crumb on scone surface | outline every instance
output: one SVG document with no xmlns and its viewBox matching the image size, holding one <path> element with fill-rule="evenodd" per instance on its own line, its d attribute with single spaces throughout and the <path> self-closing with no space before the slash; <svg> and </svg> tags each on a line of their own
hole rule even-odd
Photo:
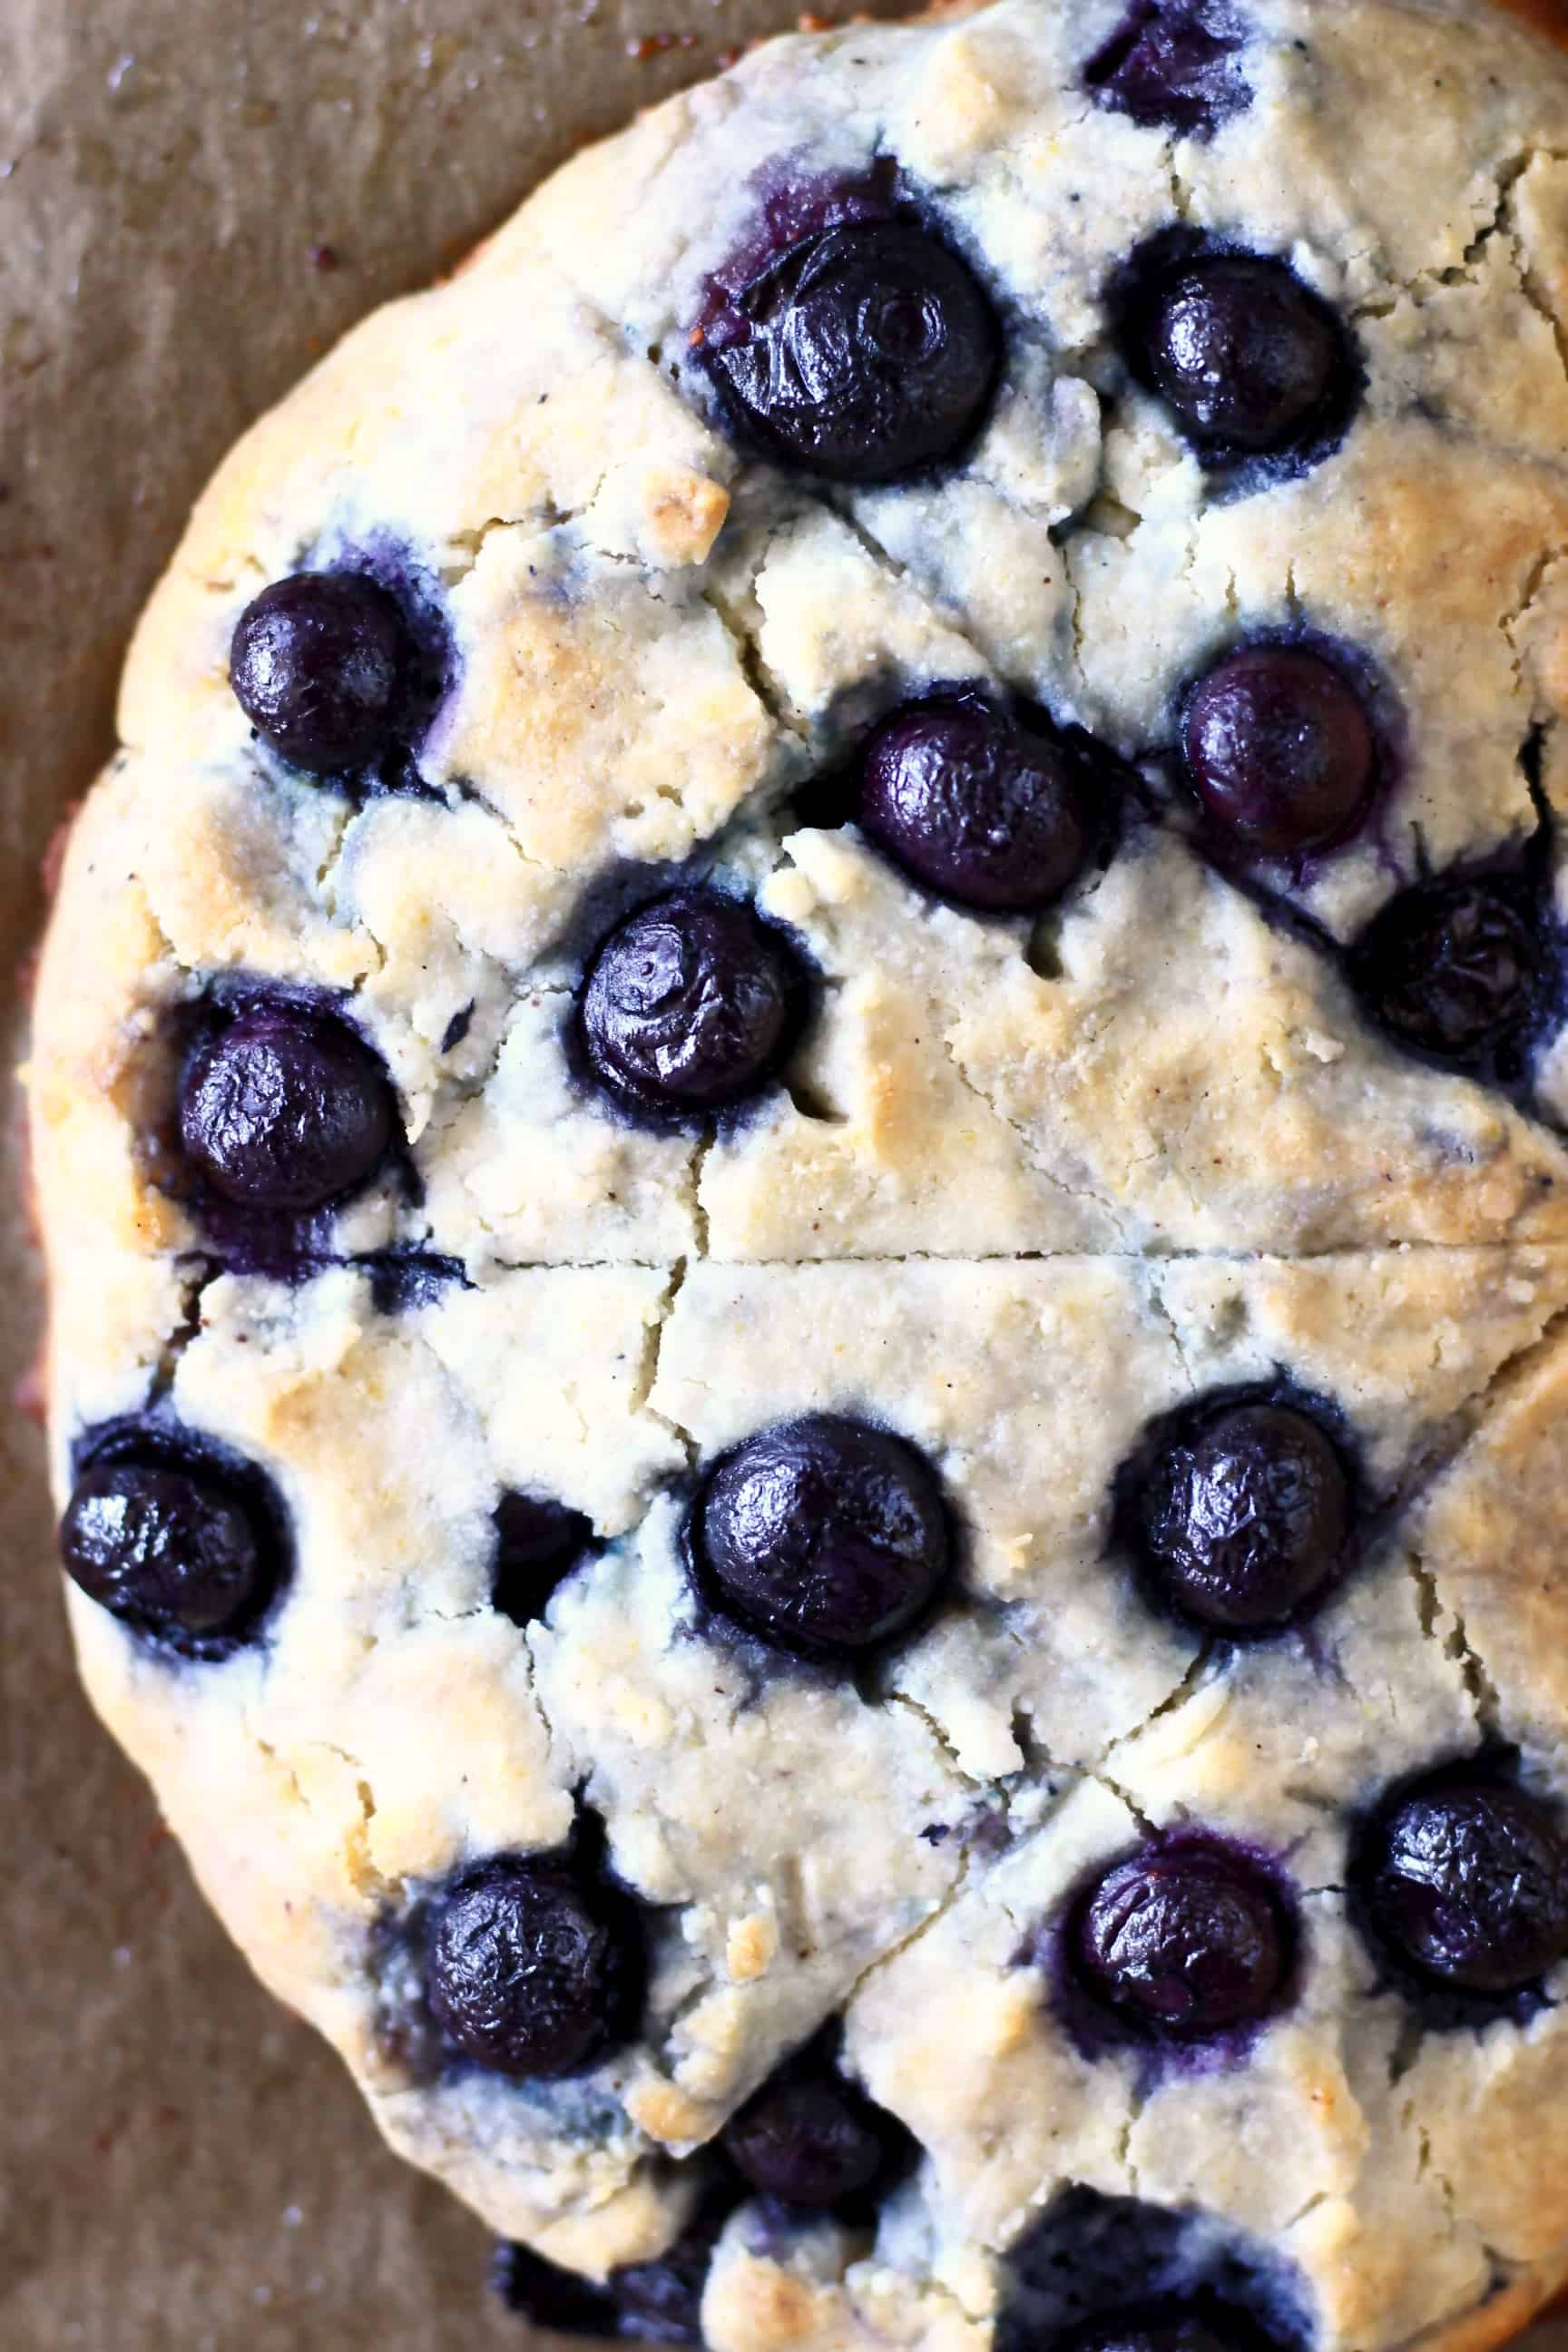
<svg viewBox="0 0 1568 2352">
<path fill-rule="evenodd" d="M 288 1517 L 290 1573 L 261 1637 L 216 1658 L 174 1656 L 72 1591 L 73 1627 L 94 1703 L 153 1784 L 208 1895 L 263 1979 L 341 2049 L 388 2137 L 510 2236 L 591 2277 L 659 2257 L 687 2219 L 704 2148 L 789 2053 L 841 2018 L 845 2067 L 920 2150 L 873 2225 L 737 2205 L 718 2236 L 702 2308 L 712 2352 L 1006 2352 L 1012 2255 L 1056 2200 L 1081 2189 L 1187 2214 L 1277 2268 L 1322 2352 L 1384 2352 L 1553 2273 L 1568 2246 L 1568 1965 L 1521 2009 L 1431 2024 L 1378 1964 L 1350 1886 L 1357 1828 L 1387 1789 L 1458 1755 L 1506 1749 L 1522 1787 L 1568 1804 L 1568 1013 L 1545 1006 L 1524 1083 L 1436 1066 L 1373 1024 L 1353 986 L 1353 944 L 1404 889 L 1543 854 L 1542 925 L 1568 901 L 1568 66 L 1516 26 L 1457 0 L 1237 0 L 1247 99 L 1205 133 L 1138 122 L 1084 87 L 1122 0 L 1002 0 L 960 18 L 783 38 L 569 164 L 450 283 L 372 317 L 239 446 L 205 497 L 132 650 L 116 759 L 76 824 L 41 971 L 31 1077 L 36 1179 L 50 1274 L 50 1428 L 62 1506 L 89 1433 L 152 1413 L 258 1466 Z M 984 423 L 951 465 L 870 485 L 791 470 L 738 435 L 693 333 L 777 178 L 858 188 L 882 159 L 995 306 L 1004 355 Z M 959 1596 L 853 1678 L 716 1628 L 686 1559 L 692 1492 L 752 1432 L 809 1414 L 863 1415 L 936 1465 L 961 1537 Z M 1280 1381 L 1331 1405 L 1363 1493 L 1362 1550 L 1310 1627 L 1238 1644 L 1152 1609 L 1115 1559 L 1117 1480 L 1160 1415 Z M 1024 698 L 1114 751 L 1146 794 L 1047 913 L 993 917 L 934 897 L 851 823 L 813 823 L 811 793 L 890 709 L 956 682 Z M 579 2072 L 528 2082 L 437 2062 L 400 2026 L 396 1922 L 488 1857 L 560 1850 L 585 1804 L 648 1925 L 641 2029 Z M 342 1007 L 391 1077 L 405 1149 L 279 1259 L 171 1179 L 167 1130 L 189 1024 L 226 978 Z M 779 1078 L 736 1117 L 640 1122 L 584 1084 L 563 1042 L 612 895 L 640 873 L 749 898 L 812 973 L 812 1008 Z M 1042 1937 L 1087 1874 L 1192 1822 L 1289 1872 L 1298 1947 L 1290 2000 L 1212 2063 L 1076 2032 Z M 1362 379 L 1343 436 L 1307 465 L 1221 476 L 1117 357 L 1111 289 L 1130 257 L 1173 228 L 1287 261 L 1352 336 Z M 1386 719 L 1383 795 L 1365 827 L 1321 856 L 1226 866 L 1170 781 L 1183 693 L 1229 646 L 1289 635 L 1352 649 Z M 255 732 L 228 680 L 236 624 L 271 582 L 361 563 L 437 615 L 445 671 L 412 788 L 363 791 L 292 768 Z M 592 1522 L 593 1549 L 527 1624 L 490 1602 L 499 1498 L 546 1495 Z"/>
</svg>

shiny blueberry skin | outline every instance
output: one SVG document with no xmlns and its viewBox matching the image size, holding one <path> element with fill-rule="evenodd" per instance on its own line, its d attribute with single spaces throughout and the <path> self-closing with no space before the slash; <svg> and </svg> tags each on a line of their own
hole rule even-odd
<svg viewBox="0 0 1568 2352">
<path fill-rule="evenodd" d="M 748 906 L 707 889 L 672 893 L 634 912 L 603 941 L 590 970 L 580 1006 L 581 1034 L 590 1067 L 610 1093 L 643 1109 L 688 1114 L 723 1108 L 755 1092 L 772 1075 L 788 1041 L 800 980 L 786 944 Z"/>
<path fill-rule="evenodd" d="M 1205 815 L 1218 835 L 1248 854 L 1291 857 L 1343 843 L 1368 813 L 1377 779 L 1378 753 L 1373 724 L 1363 697 L 1341 670 L 1321 654 L 1303 646 L 1257 645 L 1231 653 L 1200 678 L 1186 698 L 1181 740 L 1190 782 Z"/>
<path fill-rule="evenodd" d="M 1350 363 L 1343 331 L 1329 308 L 1279 259 L 1243 254 L 1212 254 L 1178 266 L 1147 294 L 1136 318 L 1134 367 L 1164 397 L 1185 432 L 1202 451 L 1222 457 L 1273 454 L 1293 449 L 1319 431 L 1335 404 Z"/>
<path fill-rule="evenodd" d="M 858 1658 L 896 1638 L 927 1611 L 949 1570 L 952 1542 L 937 1478 L 923 1457 L 906 1442 L 844 1416 L 816 1415 L 759 1432 L 718 1465 L 699 1496 L 691 1532 L 696 1563 L 714 1603 L 780 1647 L 826 1659 Z"/>
<path fill-rule="evenodd" d="M 1281 1999 L 1289 1970 L 1291 1930 L 1278 1894 L 1262 1870 L 1226 1848 L 1192 1838 L 1168 1846 L 1152 1845 L 1112 1867 L 1080 1901 L 1069 1927 L 1071 1958 L 1086 1989 L 1140 2032 L 1153 2038 L 1188 2042 L 1210 2038 L 1260 2022 Z"/>
<path fill-rule="evenodd" d="M 1376 916 L 1351 953 L 1351 974 L 1362 1003 L 1382 1029 L 1397 1042 L 1458 1071 L 1491 1070 L 1515 1076 L 1546 986 L 1545 959 L 1520 892 L 1477 880 L 1451 880 L 1416 886 L 1400 894 Z"/>
<path fill-rule="evenodd" d="M 67 1571 L 84 1592 L 123 1622 L 155 1637 L 178 1641 L 234 1634 L 256 1619 L 269 1597 L 275 1576 L 274 1546 L 253 1507 L 214 1468 L 158 1461 L 107 1460 L 85 1468 L 77 1482 L 60 1526 L 61 1556 Z"/>
<path fill-rule="evenodd" d="M 352 1029 L 330 1015 L 287 1005 L 261 1004 L 243 1012 L 193 1055 L 184 1076 L 180 1107 L 181 1138 L 186 1159 L 223 1197 L 244 1207 L 306 1211 L 353 1192 L 372 1174 L 395 1138 L 397 1116 L 384 1067 Z"/>
<path fill-rule="evenodd" d="M 950 457 L 974 435 L 988 407 L 1000 364 L 1001 337 L 992 305 L 966 265 L 936 237 L 903 221 L 880 221 L 835 226 L 798 243 L 742 292 L 738 303 L 748 331 L 711 350 L 709 362 L 752 433 L 768 452 L 787 465 L 845 481 L 882 482 Z"/>
<path fill-rule="evenodd" d="M 600 1905 L 563 1868 L 500 1859 L 454 1887 L 442 1905 L 431 1936 L 426 1968 L 426 1994 L 434 2020 L 455 2049 L 484 2067 L 515 2078 L 554 2077 L 580 2070 L 600 2053 L 614 2034 L 626 1959 Z"/>
<path fill-rule="evenodd" d="M 511 1490 L 503 1496 L 494 1513 L 496 1552 L 492 1580 L 492 1604 L 521 1628 L 542 1618 L 554 1591 L 595 1547 L 595 1530 L 587 1517 L 552 1498 Z"/>
<path fill-rule="evenodd" d="M 766 2084 L 730 2123 L 723 2135 L 725 2153 L 753 2189 L 786 2202 L 812 2208 L 832 2208 L 869 2189 L 883 2169 L 888 2140 L 875 2107 L 840 2075 L 824 2072 Z"/>
<path fill-rule="evenodd" d="M 1247 107 L 1253 94 L 1237 57 L 1246 40 L 1241 17 L 1227 0 L 1134 0 L 1120 27 L 1087 64 L 1083 79 L 1099 105 L 1125 114 L 1142 127 L 1166 127 L 1189 136 L 1208 139 L 1221 123 Z"/>
<path fill-rule="evenodd" d="M 1539 1799 L 1506 1783 L 1447 1779 L 1405 1793 L 1376 1823 L 1365 1864 L 1370 1913 L 1378 1931 L 1398 1958 L 1428 1980 L 1472 1993 L 1508 1994 L 1530 1985 L 1568 1955 L 1568 1842 L 1557 1815 Z"/>
<path fill-rule="evenodd" d="M 1197 1626 L 1239 1638 L 1267 1633 L 1300 1618 L 1324 1598 L 1340 1567 L 1352 1530 L 1355 1505 L 1350 1473 L 1333 1440 L 1311 1415 L 1293 1405 L 1258 1400 L 1174 1418 L 1152 1453 L 1121 1521 L 1146 1581 L 1159 1599 Z"/>
<path fill-rule="evenodd" d="M 404 677 L 413 656 L 409 633 L 395 597 L 365 573 L 303 572 L 273 583 L 245 609 L 235 631 L 230 652 L 230 680 L 236 697 L 257 731 L 288 763 L 319 776 L 363 768 L 387 748 L 394 732 Z"/>
<path fill-rule="evenodd" d="M 859 817 L 864 829 L 887 853 L 936 895 L 967 907 L 1002 913 L 1040 910 L 1060 897 L 1080 872 L 1092 845 L 1082 798 L 1079 766 L 1063 744 L 975 694 L 937 698 L 896 710 L 876 729 L 862 755 Z"/>
</svg>

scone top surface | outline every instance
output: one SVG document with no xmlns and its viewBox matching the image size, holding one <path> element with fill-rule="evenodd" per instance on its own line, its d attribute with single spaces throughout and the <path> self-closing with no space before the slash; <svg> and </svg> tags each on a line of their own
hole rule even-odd
<svg viewBox="0 0 1568 2352">
<path fill-rule="evenodd" d="M 62 1539 L 85 1675 L 255 1966 L 344 2052 L 389 2136 L 507 2234 L 515 2300 L 584 2330 L 756 2347 L 1368 2352 L 1521 2308 L 1568 2259 L 1568 1791 L 1563 1743 L 1568 1235 L 1562 845 L 1568 651 L 1568 71 L 1529 35 L 1481 8 L 1301 0 L 1005 1 L 961 16 L 779 40 L 567 167 L 450 284 L 373 317 L 239 446 L 205 496 L 132 652 L 118 758 L 78 823 L 42 970 L 32 1083 Z"/>
</svg>

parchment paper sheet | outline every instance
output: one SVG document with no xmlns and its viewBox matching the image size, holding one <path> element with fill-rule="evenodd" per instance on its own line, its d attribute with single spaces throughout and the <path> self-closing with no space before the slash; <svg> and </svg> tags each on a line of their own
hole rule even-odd
<svg viewBox="0 0 1568 2352">
<path fill-rule="evenodd" d="M 53 827 L 110 749 L 114 680 L 128 631 L 204 478 L 241 429 L 365 310 L 447 268 L 570 149 L 789 16 L 788 0 L 0 0 L 0 968 L 19 964 L 41 915 L 40 862 Z M 198 1901 L 146 1791 L 87 1713 L 67 1656 L 36 1424 L 0 1412 L 0 2352 L 529 2352 L 528 2331 L 484 2293 L 484 2231 L 384 2152 L 335 2059 L 260 1991 Z M 18 1221 L 0 1234 L 0 1405 L 27 1378 L 37 1298 Z M 7 1121 L 0 1187 L 14 1201 L 20 1173 Z"/>
</svg>

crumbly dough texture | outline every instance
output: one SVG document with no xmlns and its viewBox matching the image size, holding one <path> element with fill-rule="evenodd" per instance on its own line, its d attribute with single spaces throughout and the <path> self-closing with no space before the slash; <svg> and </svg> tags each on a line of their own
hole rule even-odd
<svg viewBox="0 0 1568 2352">
<path fill-rule="evenodd" d="M 1405 777 L 1374 836 L 1276 890 L 1342 938 L 1422 866 L 1483 857 L 1534 827 L 1520 748 L 1539 729 L 1546 794 L 1568 818 L 1568 68 L 1522 29 L 1458 0 L 1248 0 L 1250 105 L 1203 144 L 1091 106 L 1079 80 L 1122 0 L 1004 0 L 969 15 L 779 39 L 565 168 L 447 285 L 372 317 L 238 446 L 204 499 L 133 646 L 115 761 L 77 823 L 42 969 L 31 1079 L 37 1192 L 52 1282 L 50 1406 L 59 1496 L 79 1432 L 156 1399 L 266 1466 L 292 1515 L 298 1567 L 270 1641 L 214 1667 L 171 1664 L 72 1592 L 85 1677 L 259 1974 L 342 2051 L 388 2137 L 504 2231 L 593 2274 L 665 2247 L 690 2194 L 679 2163 L 824 2019 L 845 2016 L 847 2060 L 925 2150 L 873 2236 L 821 2222 L 785 2245 L 746 2208 L 725 2227 L 704 2306 L 712 2352 L 987 2352 L 1008 2248 L 1064 2184 L 1199 2207 L 1300 2266 L 1323 2350 L 1496 2341 L 1561 2272 L 1568 2239 L 1568 2010 L 1413 2042 L 1345 1913 L 1346 1823 L 1393 1777 L 1495 1734 L 1519 1745 L 1527 1780 L 1568 1799 L 1568 1148 L 1548 1120 L 1394 1054 L 1366 1027 L 1331 961 L 1201 862 L 1177 823 L 1144 824 L 1039 932 L 934 904 L 847 831 L 799 829 L 789 797 L 896 688 L 990 677 L 1136 754 L 1169 738 L 1173 695 L 1228 632 L 1301 618 L 1364 649 L 1404 709 Z M 754 226 L 758 176 L 785 159 L 847 176 L 892 153 L 1002 302 L 1009 358 L 993 419 L 959 467 L 920 486 L 828 490 L 738 452 L 688 353 L 704 278 Z M 868 1410 L 930 1451 L 962 1513 L 977 1596 L 860 1692 L 697 1638 L 677 1539 L 689 1471 L 763 1423 L 811 1408 Z M 170 1014 L 226 971 L 343 991 L 394 1076 L 425 1199 L 374 1188 L 338 1216 L 332 1264 L 291 1285 L 215 1265 L 143 1149 L 170 1087 Z M 1154 1620 L 1103 1567 L 1111 1475 L 1152 1413 L 1279 1366 L 1342 1405 L 1387 1512 L 1375 1554 L 1302 1643 L 1225 1654 Z M 582 1787 L 657 1924 L 647 2033 L 574 2082 L 418 2081 L 384 2032 L 376 1922 L 468 1863 L 562 1841 Z M 559 1048 L 586 887 L 619 861 L 705 858 L 799 931 L 826 979 L 821 1014 L 784 1088 L 716 1138 L 638 1133 L 572 1087 Z M 1152 1823 L 1191 1817 L 1291 1856 L 1309 1953 L 1300 1998 L 1235 2066 L 1142 2077 L 1127 2055 L 1079 2056 L 1019 1946 L 1064 1886 Z M 1138 241 L 1177 217 L 1279 254 L 1355 322 L 1368 392 L 1343 448 L 1299 479 L 1220 499 L 1155 403 L 1108 376 L 1105 281 Z M 421 761 L 433 797 L 350 799 L 289 771 L 254 739 L 226 680 L 236 617 L 268 580 L 374 546 L 396 548 L 448 615 L 456 679 Z M 605 1548 L 525 1631 L 489 1608 L 490 1514 L 502 1488 L 543 1489 L 591 1517 Z M 468 1279 L 384 1313 L 361 1257 L 406 1244 L 460 1260 Z M 1542 1097 L 1568 1114 L 1568 1032 Z"/>
</svg>

